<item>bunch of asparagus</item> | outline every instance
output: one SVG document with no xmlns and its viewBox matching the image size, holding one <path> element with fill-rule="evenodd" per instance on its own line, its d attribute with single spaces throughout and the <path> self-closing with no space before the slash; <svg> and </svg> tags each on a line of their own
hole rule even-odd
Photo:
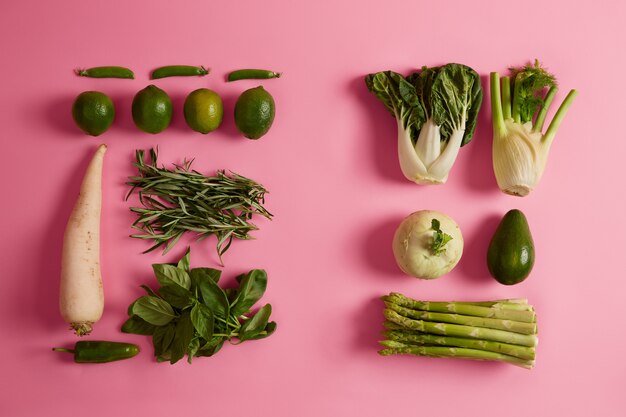
<svg viewBox="0 0 626 417">
<path fill-rule="evenodd" d="M 500 361 L 509 363 L 529 369 L 535 365 L 535 348 L 538 342 L 537 335 L 536 315 L 532 306 L 524 299 L 512 299 L 478 302 L 439 302 L 417 301 L 398 293 L 391 293 L 383 297 L 386 307 L 384 311 L 386 340 L 380 342 L 385 348 L 379 351 L 380 355 L 409 354 L 420 356 L 463 358 L 467 359 Z"/>
</svg>

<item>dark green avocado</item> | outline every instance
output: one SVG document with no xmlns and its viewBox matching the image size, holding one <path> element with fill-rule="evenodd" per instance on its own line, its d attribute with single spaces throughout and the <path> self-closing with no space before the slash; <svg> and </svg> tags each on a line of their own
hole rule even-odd
<svg viewBox="0 0 626 417">
<path fill-rule="evenodd" d="M 535 251 L 533 239 L 525 215 L 519 210 L 515 209 L 507 212 L 501 221 L 489 245 L 487 256 L 487 263 L 490 274 L 500 283 L 506 285 L 513 285 L 521 282 L 528 277 L 533 267 L 535 259 Z"/>
</svg>

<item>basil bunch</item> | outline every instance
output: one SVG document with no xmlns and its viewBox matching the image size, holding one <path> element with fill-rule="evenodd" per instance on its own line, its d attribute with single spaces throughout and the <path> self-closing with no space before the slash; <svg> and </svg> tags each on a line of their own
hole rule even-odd
<svg viewBox="0 0 626 417">
<path fill-rule="evenodd" d="M 146 285 L 141 286 L 148 294 L 137 299 L 129 306 L 128 313 L 130 317 L 122 326 L 122 332 L 152 336 L 155 356 L 159 362 L 169 361 L 172 365 L 187 355 L 189 364 L 194 356 L 211 356 L 218 352 L 226 341 L 236 344 L 249 340 L 262 339 L 272 334 L 276 328 L 276 322 L 270 322 L 271 304 L 266 304 L 253 314 L 249 311 L 263 295 L 267 285 L 267 273 L 263 270 L 255 269 L 237 277 L 238 288 L 221 288 L 218 283 L 221 275 L 221 270 L 209 268 L 189 268 L 190 254 L 189 250 L 175 266 L 171 264 L 153 264 L 153 269 L 160 286 L 156 292 Z"/>
</svg>

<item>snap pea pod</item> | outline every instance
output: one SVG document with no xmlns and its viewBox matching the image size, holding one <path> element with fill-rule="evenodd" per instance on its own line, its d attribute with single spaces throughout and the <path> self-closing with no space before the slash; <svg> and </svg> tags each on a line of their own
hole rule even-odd
<svg viewBox="0 0 626 417">
<path fill-rule="evenodd" d="M 127 343 L 104 341 L 78 341 L 75 345 L 74 349 L 58 348 L 52 348 L 53 351 L 67 352 L 74 354 L 74 361 L 77 363 L 103 363 L 126 359 L 133 357 L 138 354 L 140 350 L 138 346 L 133 344 Z"/>
<path fill-rule="evenodd" d="M 133 71 L 127 68 L 118 66 L 102 66 L 98 67 L 94 67 L 85 69 L 80 69 L 76 70 L 76 75 L 81 76 L 95 78 L 117 78 L 134 79 L 134 75 Z"/>
<path fill-rule="evenodd" d="M 166 66 L 160 67 L 154 70 L 151 75 L 151 79 L 157 79 L 175 76 L 204 76 L 209 74 L 210 70 L 205 68 L 202 66 L 174 65 L 172 66 Z"/>
<path fill-rule="evenodd" d="M 281 73 L 260 69 L 240 69 L 232 72 L 228 74 L 227 81 L 233 81 L 245 79 L 264 79 L 279 78 L 281 75 Z"/>
</svg>

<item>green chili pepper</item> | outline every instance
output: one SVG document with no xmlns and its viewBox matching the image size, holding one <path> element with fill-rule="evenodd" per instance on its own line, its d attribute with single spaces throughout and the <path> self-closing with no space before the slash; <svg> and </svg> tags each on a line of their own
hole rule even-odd
<svg viewBox="0 0 626 417">
<path fill-rule="evenodd" d="M 104 341 L 78 341 L 75 345 L 74 349 L 56 348 L 51 349 L 55 351 L 74 353 L 74 361 L 77 363 L 103 363 L 126 359 L 133 357 L 138 354 L 140 350 L 138 346 L 133 344 L 127 343 Z"/>
<path fill-rule="evenodd" d="M 127 68 L 118 66 L 104 66 L 100 67 L 96 67 L 85 69 L 80 69 L 76 70 L 76 74 L 80 76 L 95 78 L 119 78 L 134 79 L 134 75 L 133 71 Z"/>
<path fill-rule="evenodd" d="M 167 77 L 178 76 L 202 76 L 206 75 L 211 71 L 202 66 L 198 67 L 197 66 L 179 65 L 172 66 L 166 66 L 158 68 L 153 71 L 151 75 L 151 79 L 158 79 Z"/>
<path fill-rule="evenodd" d="M 227 82 L 245 79 L 264 79 L 279 78 L 281 75 L 281 73 L 266 70 L 258 69 L 240 69 L 242 70 L 237 70 L 230 73 L 227 78 Z"/>
</svg>

